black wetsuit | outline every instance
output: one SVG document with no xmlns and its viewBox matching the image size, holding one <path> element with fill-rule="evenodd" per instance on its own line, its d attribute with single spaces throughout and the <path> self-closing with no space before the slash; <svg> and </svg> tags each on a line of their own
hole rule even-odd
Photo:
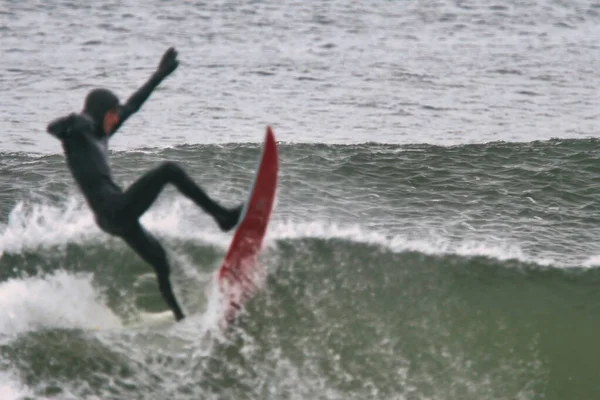
<svg viewBox="0 0 600 400">
<path fill-rule="evenodd" d="M 47 131 L 62 141 L 69 169 L 95 215 L 96 222 L 103 231 L 122 238 L 141 258 L 153 266 L 158 276 L 158 282 L 161 293 L 178 320 L 185 317 L 173 294 L 169 278 L 170 269 L 166 254 L 160 243 L 139 224 L 139 219 L 153 203 L 167 183 L 175 185 L 178 190 L 215 218 L 222 230 L 228 230 L 234 227 L 239 217 L 241 207 L 227 209 L 211 199 L 176 163 L 166 162 L 155 169 L 147 173 L 125 190 L 121 189 L 112 179 L 108 158 L 108 140 L 125 121 L 140 108 L 164 77 L 155 73 L 123 106 L 118 106 L 118 122 L 112 128 L 108 135 L 104 133 L 100 117 L 105 114 L 104 106 L 89 107 L 86 99 L 86 108 L 82 114 L 73 113 L 68 116 L 56 119 L 49 124 Z M 89 94 L 88 98 L 96 99 L 113 95 L 107 91 L 100 89 Z"/>
</svg>

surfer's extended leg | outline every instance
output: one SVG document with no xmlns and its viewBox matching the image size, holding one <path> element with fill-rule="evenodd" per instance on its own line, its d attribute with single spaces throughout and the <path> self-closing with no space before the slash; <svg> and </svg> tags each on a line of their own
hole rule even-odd
<svg viewBox="0 0 600 400">
<path fill-rule="evenodd" d="M 192 200 L 206 212 L 210 214 L 217 222 L 223 231 L 227 231 L 233 228 L 237 224 L 241 211 L 241 206 L 229 210 L 213 200 L 197 185 L 179 165 L 173 162 L 166 162 L 155 169 L 147 173 L 129 187 L 124 194 L 123 215 L 129 218 L 137 218 L 141 217 L 156 199 L 167 183 L 175 185 L 180 192 Z"/>
<path fill-rule="evenodd" d="M 177 321 L 185 317 L 173 293 L 169 277 L 170 273 L 170 269 L 165 251 L 160 243 L 149 233 L 138 224 L 134 229 L 128 231 L 122 237 L 125 241 L 141 258 L 152 266 L 157 274 L 159 289 L 163 297 L 173 312 Z"/>
</svg>

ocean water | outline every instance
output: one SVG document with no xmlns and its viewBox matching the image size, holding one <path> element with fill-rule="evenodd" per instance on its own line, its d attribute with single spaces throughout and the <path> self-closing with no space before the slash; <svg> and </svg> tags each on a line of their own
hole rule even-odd
<svg viewBox="0 0 600 400">
<path fill-rule="evenodd" d="M 335 1 L 145 2 L 122 1 L 92 3 L 0 0 L 0 220 L 0 399 L 528 399 L 597 399 L 600 395 L 599 347 L 600 316 L 600 141 L 598 137 L 600 58 L 600 4 L 592 1 L 371 1 L 359 3 Z M 44 131 L 49 119 L 81 108 L 86 93 L 95 86 L 109 87 L 124 99 L 151 75 L 164 49 L 177 46 L 182 65 L 111 141 L 114 179 L 124 187 L 164 160 L 177 160 L 213 197 L 230 206 L 246 198 L 261 149 L 265 125 L 271 124 L 280 143 L 280 178 L 277 201 L 261 255 L 267 279 L 235 325 L 225 333 L 218 326 L 219 305 L 213 278 L 232 237 L 171 187 L 140 220 L 168 248 L 176 293 L 189 317 L 179 324 L 171 321 L 156 286 L 154 274 L 124 243 L 99 231 L 66 167 L 59 143 Z"/>
</svg>

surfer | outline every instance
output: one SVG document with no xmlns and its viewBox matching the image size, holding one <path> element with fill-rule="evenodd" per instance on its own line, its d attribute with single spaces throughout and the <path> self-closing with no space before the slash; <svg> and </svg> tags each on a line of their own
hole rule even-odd
<svg viewBox="0 0 600 400">
<path fill-rule="evenodd" d="M 164 54 L 157 69 L 143 86 L 134 93 L 125 104 L 121 104 L 117 96 L 107 89 L 94 89 L 86 96 L 82 113 L 75 113 L 53 120 L 47 127 L 47 132 L 61 140 L 68 167 L 95 216 L 96 223 L 104 232 L 121 238 L 145 261 L 155 269 L 161 294 L 178 320 L 184 319 L 184 315 L 173 293 L 169 277 L 170 269 L 165 251 L 159 241 L 140 224 L 139 219 L 153 203 L 166 185 L 170 182 L 182 193 L 215 219 L 221 230 L 228 231 L 235 227 L 240 216 L 241 206 L 229 209 L 210 198 L 188 175 L 176 162 L 166 162 L 145 174 L 124 191 L 113 181 L 108 158 L 108 141 L 128 118 L 139 110 L 157 86 L 177 68 L 179 63 L 176 50 L 170 47 Z"/>
</svg>

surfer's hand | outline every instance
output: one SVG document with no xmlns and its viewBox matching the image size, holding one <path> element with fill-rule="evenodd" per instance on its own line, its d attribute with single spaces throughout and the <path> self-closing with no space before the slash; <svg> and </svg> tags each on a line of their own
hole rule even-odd
<svg viewBox="0 0 600 400">
<path fill-rule="evenodd" d="M 162 78 L 164 78 L 171 74 L 178 66 L 179 62 L 177 59 L 177 52 L 174 47 L 170 47 L 164 54 L 161 60 L 157 70 L 157 74 Z"/>
</svg>

